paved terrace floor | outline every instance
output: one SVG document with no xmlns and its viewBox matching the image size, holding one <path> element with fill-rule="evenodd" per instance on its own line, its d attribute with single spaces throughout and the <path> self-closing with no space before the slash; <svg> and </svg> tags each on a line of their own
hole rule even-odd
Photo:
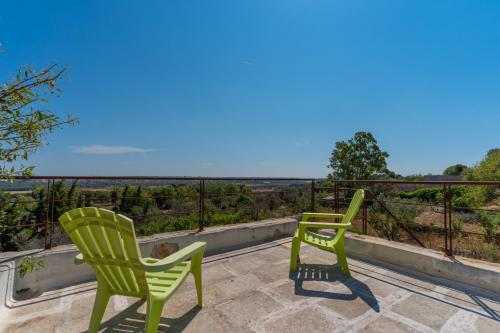
<svg viewBox="0 0 500 333">
<path fill-rule="evenodd" d="M 398 332 L 500 332 L 500 295 L 475 288 L 462 287 L 423 275 L 374 265 L 349 259 L 352 277 L 344 278 L 335 262 L 335 256 L 306 245 L 302 248 L 302 262 L 298 276 L 289 276 L 288 272 L 290 245 L 290 239 L 285 239 L 218 255 L 207 257 L 203 266 L 205 307 L 200 311 L 197 307 L 193 280 L 190 275 L 184 284 L 166 304 L 159 332 Z M 85 283 L 46 293 L 36 298 L 17 303 L 10 313 L 5 328 L 5 332 L 86 332 L 95 293 L 95 283 Z M 142 332 L 144 328 L 145 312 L 145 303 L 133 298 L 114 296 L 109 303 L 101 328 L 101 332 Z"/>
</svg>

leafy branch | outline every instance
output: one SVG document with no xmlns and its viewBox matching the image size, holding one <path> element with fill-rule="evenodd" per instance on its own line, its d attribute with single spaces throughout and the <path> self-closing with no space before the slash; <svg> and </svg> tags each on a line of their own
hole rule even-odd
<svg viewBox="0 0 500 333">
<path fill-rule="evenodd" d="M 48 103 L 47 96 L 60 96 L 61 90 L 56 83 L 67 69 L 56 64 L 36 72 L 29 65 L 19 69 L 17 74 L 13 80 L 0 86 L 0 162 L 4 163 L 0 167 L 0 177 L 9 179 L 16 175 L 27 176 L 32 174 L 34 166 L 14 166 L 18 160 L 28 160 L 29 156 L 46 143 L 47 135 L 63 125 L 73 125 L 77 123 L 76 119 L 70 116 L 63 120 L 45 107 Z"/>
</svg>

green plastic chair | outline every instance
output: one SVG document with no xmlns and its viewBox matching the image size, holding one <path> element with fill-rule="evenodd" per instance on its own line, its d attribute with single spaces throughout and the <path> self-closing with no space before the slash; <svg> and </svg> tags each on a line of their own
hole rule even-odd
<svg viewBox="0 0 500 333">
<path fill-rule="evenodd" d="M 206 246 L 206 242 L 196 242 L 160 260 L 151 258 L 142 258 L 137 242 L 132 219 L 108 210 L 92 207 L 74 209 L 62 215 L 59 220 L 65 230 L 81 252 L 75 259 L 75 264 L 87 263 L 91 265 L 97 277 L 97 291 L 88 332 L 92 333 L 97 332 L 109 300 L 112 295 L 120 295 L 136 297 L 147 300 L 146 333 L 156 332 L 159 325 L 161 314 L 166 301 L 182 283 L 190 271 L 193 274 L 197 292 L 198 306 L 202 307 L 202 289 L 201 266 L 203 256 Z M 184 260 L 191 257 L 191 263 Z"/>
<path fill-rule="evenodd" d="M 348 265 L 346 258 L 344 246 L 344 236 L 347 229 L 351 228 L 351 223 L 357 214 L 364 199 L 364 191 L 360 189 L 356 191 L 345 214 L 315 213 L 303 213 L 302 218 L 296 231 L 292 241 L 291 257 L 290 262 L 290 272 L 297 272 L 297 260 L 300 253 L 301 241 L 318 248 L 335 253 L 340 264 L 344 275 L 350 276 Z M 314 227 L 315 229 L 326 228 L 337 229 L 336 235 L 325 235 L 307 230 Z M 312 218 L 324 218 L 341 219 L 341 223 L 321 222 L 308 222 Z"/>
</svg>

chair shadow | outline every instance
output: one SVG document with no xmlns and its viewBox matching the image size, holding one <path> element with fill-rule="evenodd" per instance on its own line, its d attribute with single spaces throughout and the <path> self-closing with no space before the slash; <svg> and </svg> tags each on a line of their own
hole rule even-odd
<svg viewBox="0 0 500 333">
<path fill-rule="evenodd" d="M 103 333 L 121 333 L 125 332 L 130 333 L 141 333 L 145 331 L 146 319 L 146 315 L 137 311 L 144 304 L 145 300 L 139 300 L 118 314 L 106 321 L 101 323 L 99 331 Z M 161 317 L 159 326 L 157 332 L 162 333 L 182 332 L 201 309 L 196 305 L 179 318 L 169 318 Z"/>
<path fill-rule="evenodd" d="M 351 276 L 347 276 L 343 275 L 339 264 L 332 265 L 312 264 L 302 264 L 298 263 L 298 273 L 290 273 L 290 277 L 295 283 L 295 294 L 300 296 L 315 297 L 351 301 L 360 298 L 376 312 L 380 312 L 380 307 L 378 301 L 367 285 L 361 281 Z M 350 290 L 350 294 L 340 293 L 328 291 L 320 291 L 304 289 L 302 284 L 306 281 L 341 282 Z"/>
</svg>

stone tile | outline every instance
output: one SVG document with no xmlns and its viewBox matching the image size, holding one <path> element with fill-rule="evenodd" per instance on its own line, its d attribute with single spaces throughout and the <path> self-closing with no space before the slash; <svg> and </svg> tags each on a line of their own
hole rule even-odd
<svg viewBox="0 0 500 333">
<path fill-rule="evenodd" d="M 386 270 L 380 274 L 374 274 L 373 276 L 387 281 L 404 289 L 410 291 L 428 294 L 436 288 L 436 284 L 430 281 L 424 280 L 411 276 L 406 275 L 388 270 Z"/>
<path fill-rule="evenodd" d="M 289 261 L 266 266 L 266 268 L 253 271 L 252 273 L 256 275 L 260 280 L 266 283 L 284 279 L 288 279 L 290 274 L 289 269 Z"/>
<path fill-rule="evenodd" d="M 215 313 L 213 309 L 209 308 L 205 308 L 191 317 L 180 319 L 173 322 L 171 327 L 167 332 L 183 332 L 187 333 L 192 332 L 192 333 L 199 332 L 218 332 L 223 333 L 228 332 L 233 332 L 234 330 L 230 325 L 225 322 Z"/>
<path fill-rule="evenodd" d="M 484 297 L 476 293 L 462 291 L 456 290 L 451 289 L 446 292 L 444 299 L 452 303 L 463 307 L 469 309 L 488 315 L 493 315 L 500 319 L 500 298 L 498 297 L 496 302 L 490 299 Z M 494 295 L 491 295 L 493 299 Z"/>
<path fill-rule="evenodd" d="M 264 323 L 264 327 L 267 332 L 271 333 L 275 332 L 279 333 L 283 332 L 292 333 L 315 332 L 331 332 L 342 323 L 342 319 L 339 317 L 328 316 L 317 308 L 309 307 L 294 313 L 288 313 L 281 317 L 271 319 Z"/>
<path fill-rule="evenodd" d="M 43 316 L 37 316 L 30 319 L 32 320 L 17 318 L 21 320 L 12 322 L 9 324 L 7 324 L 4 331 L 10 333 L 15 333 L 38 332 L 57 332 L 59 327 L 59 323 L 61 319 L 61 315 L 47 315 Z"/>
<path fill-rule="evenodd" d="M 392 307 L 392 311 L 429 327 L 435 330 L 439 330 L 450 317 L 458 311 L 458 309 L 444 302 L 431 298 L 414 294 L 413 293 L 410 297 Z"/>
<path fill-rule="evenodd" d="M 162 316 L 170 318 L 176 318 L 181 316 L 187 313 L 195 307 L 197 307 L 197 297 L 196 292 L 193 288 L 192 290 L 184 292 L 178 292 L 171 296 L 169 300 L 167 300 L 162 313 Z"/>
<path fill-rule="evenodd" d="M 377 279 L 373 278 L 368 278 L 362 282 L 367 286 L 368 290 L 372 293 L 378 298 L 386 298 L 390 296 L 395 297 L 399 297 L 407 292 L 403 289 L 402 289 L 390 282 Z M 356 288 L 355 284 L 353 288 Z M 363 288 L 359 290 L 362 291 Z"/>
<path fill-rule="evenodd" d="M 282 308 L 282 305 L 269 296 L 261 292 L 256 292 L 250 295 L 232 300 L 228 302 L 217 305 L 214 309 L 217 311 L 229 321 L 238 327 L 247 327 L 251 324 L 257 322 L 273 312 Z"/>
<path fill-rule="evenodd" d="M 481 316 L 476 319 L 474 325 L 478 332 L 483 333 L 496 333 L 500 331 L 500 320 L 487 319 Z"/>
<path fill-rule="evenodd" d="M 411 333 L 416 332 L 414 333 L 420 332 L 402 323 L 383 316 L 376 319 L 363 328 L 360 332 L 365 333 L 383 333 L 387 332 L 394 333 Z"/>
<path fill-rule="evenodd" d="M 271 289 L 271 291 L 279 297 L 286 300 L 290 302 L 296 302 L 311 299 L 311 297 L 319 297 L 317 298 L 325 297 L 326 293 L 325 292 L 331 287 L 326 283 L 318 281 L 303 281 L 301 286 L 298 288 L 296 285 L 295 281 L 287 281 L 287 282 Z"/>
<path fill-rule="evenodd" d="M 283 261 L 287 262 L 290 255 L 289 250 L 280 246 L 271 248 L 233 257 L 226 261 L 224 265 L 228 270 L 239 274 L 252 273 L 259 271 L 264 271 L 275 264 L 279 261 Z"/>
<path fill-rule="evenodd" d="M 246 274 L 227 279 L 221 281 L 214 285 L 209 285 L 204 288 L 204 293 L 205 303 L 212 304 L 218 304 L 224 302 L 225 300 L 249 293 L 256 290 L 263 285 L 257 276 L 250 274 Z"/>
<path fill-rule="evenodd" d="M 209 265 L 203 265 L 202 267 L 202 271 L 203 281 L 207 283 L 215 283 L 220 281 L 234 276 L 235 275 L 231 273 L 222 267 L 224 266 L 216 263 L 213 263 Z"/>
<path fill-rule="evenodd" d="M 380 312 L 380 306 L 375 298 L 368 297 L 363 294 L 357 293 L 345 294 L 339 293 L 341 294 L 333 294 L 328 298 L 320 302 L 319 301 L 319 305 L 337 313 L 343 317 L 350 320 L 358 317 L 364 314 L 369 311 Z"/>
</svg>

